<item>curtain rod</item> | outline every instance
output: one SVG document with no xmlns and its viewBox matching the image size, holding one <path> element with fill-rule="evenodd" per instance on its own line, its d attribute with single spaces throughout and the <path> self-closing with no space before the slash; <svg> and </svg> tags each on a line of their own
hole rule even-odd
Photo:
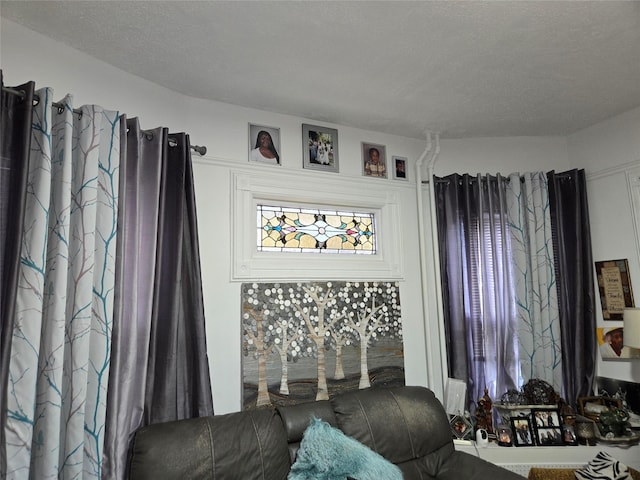
<svg viewBox="0 0 640 480">
<path fill-rule="evenodd" d="M 570 178 L 573 176 L 569 173 L 565 172 L 557 174 L 556 173 L 556 177 L 563 178 Z M 435 183 L 442 183 L 446 184 L 450 183 L 450 180 L 446 178 L 437 178 Z M 478 177 L 474 176 L 470 178 L 470 182 L 477 182 L 477 178 Z M 507 182 L 510 182 L 509 177 L 504 177 L 503 175 L 503 180 Z M 422 184 L 429 184 L 429 180 L 424 180 L 423 179 Z M 522 183 L 525 180 L 522 178 L 519 179 Z"/>
<path fill-rule="evenodd" d="M 15 95 L 19 96 L 23 101 L 27 93 L 25 91 L 3 86 L 2 89 L 6 92 Z M 52 105 L 57 108 L 60 112 L 64 109 L 64 105 L 57 102 L 53 102 Z M 33 96 L 34 105 L 37 105 L 40 101 L 40 97 L 35 93 Z M 82 117 L 82 111 L 75 109 L 72 111 Z"/>
<path fill-rule="evenodd" d="M 2 86 L 2 90 L 10 94 L 16 95 L 24 99 L 27 93 L 23 90 L 19 90 L 11 87 Z M 207 146 L 190 145 L 190 148 L 202 156 L 206 154 L 207 150 Z M 52 105 L 57 108 L 60 112 L 64 110 L 64 105 L 57 102 L 53 102 Z M 168 140 L 170 146 L 175 146 L 178 144 L 174 138 L 169 137 Z M 33 98 L 36 105 L 40 102 L 40 97 L 35 93 Z M 82 117 L 82 111 L 77 109 L 73 109 L 73 112 Z M 142 131 L 145 133 L 147 131 Z"/>
</svg>

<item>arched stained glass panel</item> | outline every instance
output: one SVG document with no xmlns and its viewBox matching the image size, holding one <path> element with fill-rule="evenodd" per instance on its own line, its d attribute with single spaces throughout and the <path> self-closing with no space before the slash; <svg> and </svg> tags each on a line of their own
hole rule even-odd
<svg viewBox="0 0 640 480">
<path fill-rule="evenodd" d="M 311 253 L 360 254 L 376 254 L 375 220 L 372 213 L 264 205 L 257 205 L 257 247 L 259 251 L 269 251 Z"/>
</svg>

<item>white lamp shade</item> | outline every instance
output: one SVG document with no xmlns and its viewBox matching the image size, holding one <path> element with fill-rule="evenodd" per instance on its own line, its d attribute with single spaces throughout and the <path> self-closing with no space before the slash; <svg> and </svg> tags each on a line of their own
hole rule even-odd
<svg viewBox="0 0 640 480">
<path fill-rule="evenodd" d="M 633 348 L 640 348 L 640 308 L 626 308 L 624 311 L 624 328 L 623 333 L 625 346 Z"/>
</svg>

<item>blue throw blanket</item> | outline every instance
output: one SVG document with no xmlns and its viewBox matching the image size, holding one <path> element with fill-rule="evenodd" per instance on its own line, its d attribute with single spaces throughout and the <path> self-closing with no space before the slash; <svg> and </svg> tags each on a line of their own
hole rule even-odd
<svg viewBox="0 0 640 480">
<path fill-rule="evenodd" d="M 402 480 L 402 474 L 399 468 L 374 451 L 325 422 L 314 418 L 305 432 L 295 460 L 287 480 L 344 480 L 348 477 L 359 480 Z"/>
</svg>

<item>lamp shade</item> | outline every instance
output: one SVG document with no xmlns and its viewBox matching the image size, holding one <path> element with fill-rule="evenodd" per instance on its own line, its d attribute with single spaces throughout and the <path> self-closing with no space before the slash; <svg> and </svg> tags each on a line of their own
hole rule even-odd
<svg viewBox="0 0 640 480">
<path fill-rule="evenodd" d="M 624 337 L 624 345 L 633 348 L 640 348 L 640 308 L 626 308 L 624 311 L 624 329 L 623 333 Z"/>
</svg>

